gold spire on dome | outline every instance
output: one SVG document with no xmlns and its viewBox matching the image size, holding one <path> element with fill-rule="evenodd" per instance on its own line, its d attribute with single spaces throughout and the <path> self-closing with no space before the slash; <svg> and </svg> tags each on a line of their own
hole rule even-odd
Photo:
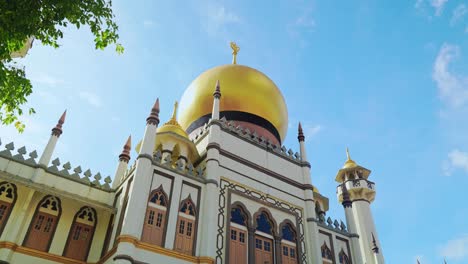
<svg viewBox="0 0 468 264">
<path fill-rule="evenodd" d="M 175 101 L 172 115 L 169 121 L 164 124 L 167 125 L 173 125 L 180 126 L 176 119 L 178 104 L 178 103 L 179 102 Z"/>
<path fill-rule="evenodd" d="M 350 156 L 349 150 L 350 149 L 346 148 L 347 159 L 343 167 L 343 169 L 356 167 L 357 166 L 356 162 L 352 160 Z"/>
<path fill-rule="evenodd" d="M 230 44 L 230 46 L 233 51 L 232 50 L 233 59 L 232 64 L 237 64 L 236 58 L 239 51 L 240 51 L 240 47 L 239 46 L 238 47 L 236 43 L 231 41 Z"/>
</svg>

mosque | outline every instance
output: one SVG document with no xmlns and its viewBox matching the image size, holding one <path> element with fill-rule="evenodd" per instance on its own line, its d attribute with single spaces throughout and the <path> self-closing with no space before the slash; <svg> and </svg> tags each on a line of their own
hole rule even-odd
<svg viewBox="0 0 468 264">
<path fill-rule="evenodd" d="M 180 108 L 176 102 L 170 121 L 159 123 L 159 100 L 156 99 L 144 124 L 144 132 L 139 143 L 132 147 L 132 138 L 128 138 L 118 159 L 114 177 L 105 177 L 53 157 L 55 147 L 62 133 L 66 133 L 64 113 L 52 130 L 49 141 L 40 155 L 23 147 L 17 148 L 13 142 L 1 145 L 0 154 L 0 263 L 154 263 L 307 264 L 383 264 L 384 258 L 370 207 L 375 197 L 375 184 L 369 178 L 371 171 L 357 164 L 349 155 L 336 175 L 338 202 L 342 204 L 345 212 L 346 221 L 333 220 L 327 214 L 330 200 L 313 185 L 305 144 L 305 138 L 300 122 L 297 133 L 299 153 L 282 146 L 288 127 L 288 111 L 281 91 L 270 78 L 256 69 L 237 64 L 236 58 L 239 48 L 232 42 L 233 64 L 218 66 L 201 73 L 187 88 L 180 101 Z"/>
</svg>

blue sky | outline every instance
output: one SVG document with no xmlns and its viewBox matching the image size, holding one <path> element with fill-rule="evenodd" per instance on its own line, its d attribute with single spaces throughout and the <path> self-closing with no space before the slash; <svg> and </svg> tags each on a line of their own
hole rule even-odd
<svg viewBox="0 0 468 264">
<path fill-rule="evenodd" d="M 27 130 L 19 136 L 12 127 L 0 127 L 0 134 L 3 144 L 15 140 L 17 147 L 26 145 L 27 149 L 42 151 L 53 127 L 64 109 L 68 110 L 66 123 L 55 153 L 61 160 L 112 176 L 116 168 L 118 155 L 128 135 L 132 135 L 135 141 L 142 138 L 146 118 L 156 97 L 161 101 L 161 118 L 163 122 L 169 118 L 174 100 L 178 100 L 185 89 L 198 74 L 211 67 L 231 62 L 231 52 L 228 42 L 234 39 L 240 47 L 238 62 L 258 69 L 268 75 L 281 89 L 288 105 L 290 126 L 285 145 L 297 150 L 296 129 L 298 120 L 304 123 L 309 158 L 312 165 L 312 181 L 330 200 L 329 216 L 344 219 L 342 207 L 336 200 L 334 176 L 345 160 L 345 146 L 349 147 L 353 159 L 373 171 L 370 178 L 377 186 L 377 196 L 372 208 L 387 263 L 414 263 L 417 257 L 424 263 L 443 263 L 443 256 L 450 263 L 468 263 L 468 207 L 465 202 L 468 183 L 468 43 L 468 3 L 460 0 L 370 1 L 197 1 L 175 2 L 114 0 L 113 4 L 125 53 L 119 56 L 110 48 L 104 51 L 94 51 L 93 39 L 88 30 L 69 29 L 57 50 L 36 43 L 26 58 L 20 60 L 33 82 L 35 93 L 28 99 L 38 114 L 24 118 Z"/>
</svg>

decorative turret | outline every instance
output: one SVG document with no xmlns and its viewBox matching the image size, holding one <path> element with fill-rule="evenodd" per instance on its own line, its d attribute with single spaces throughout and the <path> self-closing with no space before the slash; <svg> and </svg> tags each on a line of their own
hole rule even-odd
<svg viewBox="0 0 468 264">
<path fill-rule="evenodd" d="M 111 187 L 116 188 L 121 182 L 123 177 L 128 166 L 128 163 L 130 159 L 131 139 L 131 134 L 123 147 L 122 153 L 119 156 L 119 161 L 117 169 L 114 177 L 113 186 Z"/>
<path fill-rule="evenodd" d="M 54 128 L 52 128 L 52 132 L 48 142 L 40 158 L 39 163 L 40 164 L 46 166 L 48 166 L 55 148 L 56 142 L 57 144 L 58 139 L 62 133 L 62 127 L 65 121 L 66 115 L 66 109 L 64 112 L 58 121 L 58 122 Z"/>
<path fill-rule="evenodd" d="M 379 264 L 384 263 L 383 257 L 379 249 L 378 244 L 379 244 L 375 227 L 370 208 L 370 204 L 374 201 L 376 192 L 374 183 L 368 180 L 371 171 L 357 164 L 351 157 L 348 149 L 346 149 L 347 159 L 342 168 L 338 172 L 335 179 L 339 184 L 337 188 L 337 194 L 339 202 L 343 204 L 344 208 L 348 227 L 351 233 L 355 233 L 359 235 L 359 241 L 353 241 L 353 248 L 359 247 L 360 254 L 355 254 L 355 257 L 363 259 L 354 261 L 358 263 Z"/>
</svg>

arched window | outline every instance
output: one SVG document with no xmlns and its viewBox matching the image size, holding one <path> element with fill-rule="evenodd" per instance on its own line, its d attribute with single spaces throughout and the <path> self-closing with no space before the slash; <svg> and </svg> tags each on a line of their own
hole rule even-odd
<svg viewBox="0 0 468 264">
<path fill-rule="evenodd" d="M 28 233 L 25 239 L 23 244 L 24 246 L 42 251 L 48 251 L 61 213 L 61 209 L 60 200 L 56 197 L 50 195 L 43 198 L 40 202 L 37 207 L 29 228 Z"/>
<path fill-rule="evenodd" d="M 329 260 L 331 262 L 333 260 L 332 257 L 332 253 L 330 249 L 325 242 L 324 242 L 322 246 L 321 245 L 321 249 L 322 259 Z"/>
<path fill-rule="evenodd" d="M 265 211 L 261 211 L 256 217 L 256 224 L 255 247 L 255 262 L 263 264 L 268 262 L 269 264 L 273 263 L 273 254 L 274 250 L 273 235 L 273 228 L 274 224 L 269 215 Z"/>
<path fill-rule="evenodd" d="M 281 226 L 281 235 L 282 261 L 283 264 L 296 264 L 297 262 L 297 256 L 296 237 L 296 233 L 293 227 L 290 223 L 287 223 Z"/>
<path fill-rule="evenodd" d="M 348 256 L 346 254 L 342 248 L 341 251 L 340 250 L 338 257 L 339 255 L 339 263 L 342 264 L 349 264 L 351 263 Z"/>
<path fill-rule="evenodd" d="M 0 235 L 1 235 L 7 222 L 13 207 L 16 201 L 17 196 L 16 191 L 16 186 L 13 184 L 6 182 L 2 182 L 0 185 Z"/>
<path fill-rule="evenodd" d="M 189 197 L 183 200 L 180 207 L 176 229 L 175 250 L 182 253 L 189 255 L 193 255 L 193 247 L 195 231 L 196 209 L 194 204 L 189 194 Z"/>
<path fill-rule="evenodd" d="M 168 200 L 167 196 L 161 185 L 159 188 L 155 190 L 150 194 L 146 212 L 145 221 L 143 228 L 142 237 L 142 241 L 145 242 L 160 246 L 163 246 L 163 236 L 166 224 Z"/>
<path fill-rule="evenodd" d="M 68 236 L 66 248 L 64 252 L 64 256 L 75 259 L 85 261 L 88 255 L 97 221 L 96 211 L 92 208 L 88 207 L 82 207 L 75 216 L 74 221 L 72 225 Z"/>
<path fill-rule="evenodd" d="M 230 237 L 229 260 L 229 264 L 247 264 L 247 247 L 248 243 L 247 230 L 247 225 L 248 217 L 244 210 L 240 206 L 236 206 L 231 209 L 230 226 Z"/>
</svg>

